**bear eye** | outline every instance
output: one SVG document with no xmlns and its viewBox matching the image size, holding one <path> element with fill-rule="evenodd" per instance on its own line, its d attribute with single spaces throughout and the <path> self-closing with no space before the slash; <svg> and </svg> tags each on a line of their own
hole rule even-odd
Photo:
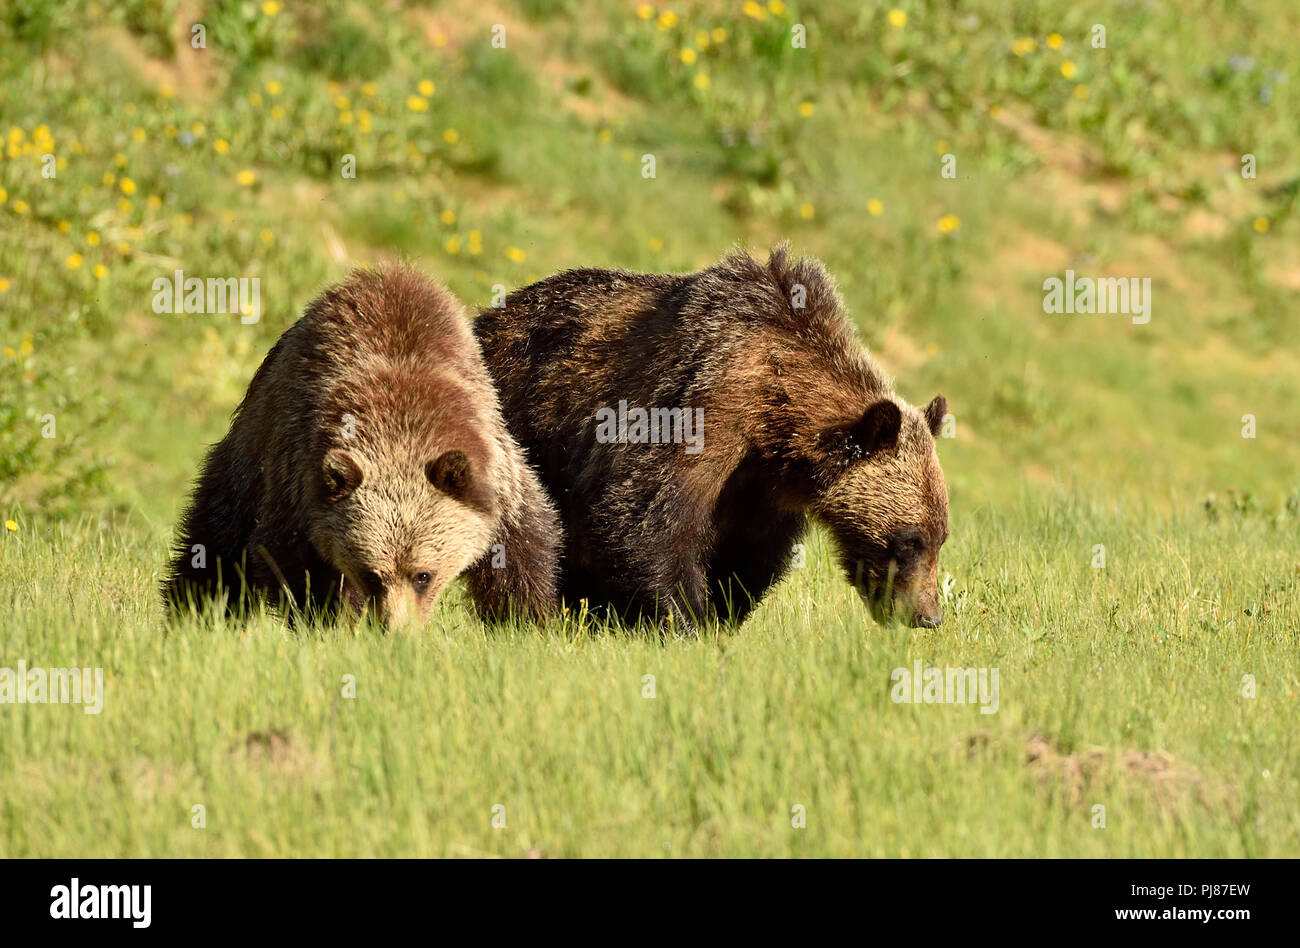
<svg viewBox="0 0 1300 948">
<path fill-rule="evenodd" d="M 431 581 L 431 574 L 427 572 L 419 572 L 412 577 L 412 583 L 415 589 L 420 592 L 425 592 Z"/>
<path fill-rule="evenodd" d="M 367 591 L 373 593 L 379 591 L 382 587 L 382 581 L 379 575 L 372 571 L 362 572 L 360 578 Z"/>
<path fill-rule="evenodd" d="M 890 556 L 901 565 L 908 565 L 920 557 L 924 549 L 924 542 L 919 530 L 912 528 L 901 532 L 894 537 L 890 545 Z"/>
</svg>

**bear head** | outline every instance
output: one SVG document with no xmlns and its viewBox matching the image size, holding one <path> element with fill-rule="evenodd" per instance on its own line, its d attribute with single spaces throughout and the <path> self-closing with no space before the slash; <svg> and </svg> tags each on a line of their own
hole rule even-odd
<svg viewBox="0 0 1300 948">
<path fill-rule="evenodd" d="M 844 570 L 879 622 L 897 616 L 917 626 L 936 627 L 943 615 L 937 584 L 938 552 L 948 536 L 948 501 L 946 484 L 934 445 L 948 408 L 941 394 L 920 410 L 891 395 L 869 404 L 859 418 L 821 433 L 819 437 L 823 471 L 819 493 L 811 507 L 811 514 L 830 529 Z"/>
<path fill-rule="evenodd" d="M 308 537 L 319 554 L 343 576 L 342 597 L 355 609 L 372 611 L 386 629 L 422 622 L 442 590 L 487 550 L 499 519 L 494 498 L 468 452 L 453 447 L 424 458 L 403 451 L 404 458 L 358 445 L 332 447 L 325 452 L 319 474 L 319 493 Z"/>
</svg>

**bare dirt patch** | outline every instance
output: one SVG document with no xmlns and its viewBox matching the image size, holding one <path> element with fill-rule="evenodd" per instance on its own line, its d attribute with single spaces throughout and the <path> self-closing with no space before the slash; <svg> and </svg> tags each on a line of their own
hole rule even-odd
<svg viewBox="0 0 1300 948">
<path fill-rule="evenodd" d="M 560 106 L 588 124 L 619 124 L 640 110 L 637 103 L 617 90 L 594 69 L 580 62 L 558 55 L 538 29 L 517 12 L 511 12 L 491 0 L 456 0 L 435 10 L 412 10 L 409 15 L 431 47 L 458 54 L 467 43 L 488 43 L 496 24 L 505 27 L 506 48 L 536 66 L 536 75 L 555 97 Z"/>
<path fill-rule="evenodd" d="M 316 773 L 320 767 L 319 759 L 306 745 L 295 739 L 285 730 L 272 727 L 265 731 L 249 732 L 241 746 L 236 747 L 235 752 L 256 769 L 295 778 L 310 776 Z"/>
<path fill-rule="evenodd" d="M 1220 811 L 1226 808 L 1235 820 L 1239 811 L 1237 792 L 1228 785 L 1205 776 L 1167 752 L 1090 747 L 1074 752 L 1064 752 L 1057 741 L 1036 730 L 1024 738 L 1000 737 L 981 732 L 966 738 L 965 745 L 967 756 L 972 759 L 1012 741 L 1023 746 L 1025 764 L 1045 789 L 1060 790 L 1073 806 L 1082 805 L 1092 788 L 1117 782 L 1148 795 L 1162 808 L 1173 808 L 1187 801 L 1194 801 L 1207 809 Z"/>
<path fill-rule="evenodd" d="M 1031 118 L 1018 114 L 1014 109 L 1004 108 L 997 115 L 995 121 L 1016 135 L 1046 166 L 1064 169 L 1072 174 L 1083 176 L 1096 173 L 1104 169 L 1106 162 L 1100 149 L 1085 140 L 1049 130 L 1035 123 Z"/>
<path fill-rule="evenodd" d="M 113 28 L 104 31 L 103 42 L 110 45 L 127 65 L 155 87 L 170 86 L 185 97 L 201 101 L 210 99 L 224 83 L 219 82 L 215 58 L 208 49 L 196 49 L 191 44 L 191 29 L 195 23 L 202 22 L 201 5 L 187 0 L 176 7 L 169 30 L 175 53 L 171 61 L 150 56 L 142 49 L 137 41 L 124 30 Z"/>
</svg>

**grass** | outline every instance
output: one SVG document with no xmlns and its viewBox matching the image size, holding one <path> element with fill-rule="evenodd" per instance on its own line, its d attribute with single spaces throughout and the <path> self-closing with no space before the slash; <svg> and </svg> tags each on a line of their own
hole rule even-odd
<svg viewBox="0 0 1300 948">
<path fill-rule="evenodd" d="M 0 573 L 0 666 L 103 666 L 104 713 L 59 706 L 0 706 L 0 855 L 1293 856 L 1300 852 L 1295 733 L 1300 567 L 1300 353 L 1297 194 L 1295 11 L 1285 2 L 1208 3 L 1203 15 L 1110 2 L 1084 13 L 1045 3 L 900 4 L 902 27 L 887 6 L 709 3 L 581 5 L 436 3 L 379 14 L 366 4 L 195 4 L 208 44 L 196 51 L 175 5 L 134 0 L 114 5 L 16 4 L 0 17 Z M 940 443 L 952 504 L 945 625 L 932 633 L 874 625 L 837 574 L 824 538 L 740 631 L 658 643 L 569 616 L 546 627 L 483 629 L 455 590 L 419 634 L 386 638 L 371 629 L 288 629 L 272 615 L 239 627 L 208 616 L 167 627 L 154 594 L 172 527 L 204 447 L 220 437 L 260 358 L 316 291 L 357 263 L 401 254 L 442 279 L 470 305 L 569 265 L 684 271 L 709 264 L 736 241 L 760 251 L 782 239 L 828 263 L 867 344 L 914 403 L 943 390 L 956 416 L 956 437 Z M 1152 322 L 1043 314 L 1042 282 L 1065 271 L 1153 279 Z M 151 281 L 172 273 L 261 278 L 262 320 L 154 314 Z M 1000 710 L 891 702 L 891 672 L 914 663 L 999 669 Z M 792 24 L 807 26 L 807 49 L 789 46 Z M 493 23 L 507 25 L 504 51 L 487 42 Z M 956 155 L 957 179 L 939 176 L 941 155 Z M 1240 176 L 1244 153 L 1257 157 L 1258 178 Z M 1107 47 L 1091 46 L 1093 23 L 1107 26 Z"/>
<path fill-rule="evenodd" d="M 1296 570 L 1276 548 L 1274 529 L 1257 519 L 1167 521 L 1158 539 L 1106 511 L 1062 502 L 1004 513 L 975 512 L 946 555 L 954 574 L 978 578 L 949 590 L 950 621 L 939 634 L 876 627 L 832 570 L 820 536 L 811 541 L 807 562 L 740 632 L 666 643 L 587 628 L 575 617 L 549 626 L 484 631 L 467 622 L 465 604 L 448 600 L 420 634 L 382 638 L 370 630 L 289 630 L 271 617 L 237 628 L 211 618 L 164 628 L 147 584 L 155 570 L 156 546 L 98 539 L 84 527 L 61 530 L 38 548 L 7 544 L 0 565 L 22 590 L 9 604 L 13 627 L 6 652 L 69 665 L 92 655 L 105 668 L 105 706 L 100 716 L 63 706 L 6 715 L 1 748 L 5 848 L 10 856 L 210 855 L 885 856 L 1282 856 L 1294 853 L 1296 777 Z M 890 675 L 918 661 L 999 669 L 999 709 L 892 703 Z M 1105 764 L 1081 779 L 1027 762 L 1026 742 L 1039 733 L 1066 759 L 1102 747 Z M 1133 748 L 1165 750 L 1186 770 L 1127 773 L 1117 761 Z M 1091 568 L 1091 539 L 1111 541 L 1107 568 Z M 1223 543 L 1239 552 L 1229 566 L 1213 553 Z M 1240 696 L 1246 674 L 1257 680 L 1258 698 Z M 806 828 L 791 828 L 793 806 L 805 807 Z M 191 828 L 194 805 L 204 806 L 205 829 Z M 1106 829 L 1092 827 L 1097 804 L 1106 807 Z M 497 805 L 505 806 L 505 827 L 492 826 Z"/>
</svg>

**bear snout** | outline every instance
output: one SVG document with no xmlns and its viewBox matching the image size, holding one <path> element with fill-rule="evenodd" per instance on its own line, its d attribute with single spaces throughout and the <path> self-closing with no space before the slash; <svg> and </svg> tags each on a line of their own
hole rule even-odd
<svg viewBox="0 0 1300 948">
<path fill-rule="evenodd" d="M 936 628 L 942 623 L 942 610 L 936 610 L 933 612 L 917 612 L 912 615 L 911 625 L 914 627 L 927 628 Z"/>
<path fill-rule="evenodd" d="M 422 608 L 415 595 L 406 588 L 385 589 L 377 604 L 381 624 L 386 632 L 394 631 L 421 625 L 424 617 Z"/>
</svg>

